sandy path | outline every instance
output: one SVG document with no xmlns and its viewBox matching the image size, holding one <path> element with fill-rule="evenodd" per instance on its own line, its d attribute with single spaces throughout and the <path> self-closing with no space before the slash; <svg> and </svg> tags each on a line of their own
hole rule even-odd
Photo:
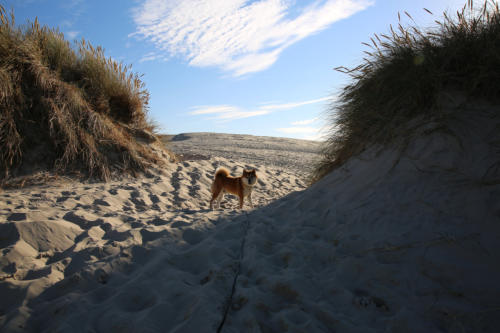
<svg viewBox="0 0 500 333">
<path fill-rule="evenodd" d="M 19 190 L 10 190 L 0 193 L 0 244 L 2 255 L 0 262 L 0 325 L 3 331 L 12 332 L 61 330 L 74 332 L 80 329 L 74 325 L 84 319 L 87 323 L 81 330 L 94 329 L 99 332 L 129 331 L 133 332 L 181 330 L 185 331 L 195 327 L 215 327 L 221 321 L 224 303 L 230 293 L 242 238 L 242 226 L 232 220 L 241 216 L 235 197 L 226 195 L 221 210 L 212 211 L 208 210 L 210 184 L 217 166 L 225 166 L 239 175 L 242 168 L 256 166 L 232 162 L 222 158 L 214 158 L 210 160 L 186 161 L 171 165 L 163 174 L 151 174 L 146 177 L 117 182 L 92 184 L 70 183 L 57 186 L 45 186 Z M 252 199 L 257 209 L 293 191 L 303 189 L 305 184 L 293 174 L 276 168 L 260 166 L 258 174 L 259 180 Z M 250 208 L 246 204 L 244 213 Z"/>
</svg>

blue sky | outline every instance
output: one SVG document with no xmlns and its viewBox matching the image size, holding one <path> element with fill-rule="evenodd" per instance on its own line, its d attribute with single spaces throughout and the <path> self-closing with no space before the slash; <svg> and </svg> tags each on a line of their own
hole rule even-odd
<svg viewBox="0 0 500 333">
<path fill-rule="evenodd" d="M 369 41 L 374 33 L 387 33 L 390 25 L 397 26 L 399 11 L 404 22 L 409 21 L 403 12 L 407 11 L 420 27 L 433 27 L 435 19 L 440 19 L 443 11 L 453 13 L 464 5 L 466 0 L 262 0 L 258 1 L 232 0 L 0 0 L 7 10 L 14 9 L 17 24 L 22 24 L 37 17 L 41 24 L 59 28 L 68 40 L 78 40 L 83 37 L 95 46 L 101 45 L 109 56 L 132 66 L 133 71 L 143 74 L 143 80 L 151 94 L 149 114 L 164 133 L 207 132 L 234 133 L 312 139 L 319 139 L 325 126 L 325 112 L 329 103 L 349 80 L 347 76 L 332 70 L 338 66 L 353 67 L 360 63 L 367 47 L 360 43 Z M 434 15 L 427 14 L 422 8 L 428 8 Z"/>
</svg>

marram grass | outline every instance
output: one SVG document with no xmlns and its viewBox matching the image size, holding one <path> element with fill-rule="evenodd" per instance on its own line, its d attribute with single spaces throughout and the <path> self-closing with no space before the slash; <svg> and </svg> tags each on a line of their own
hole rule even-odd
<svg viewBox="0 0 500 333">
<path fill-rule="evenodd" d="M 323 150 L 323 158 L 316 167 L 312 177 L 316 181 L 343 164 L 351 157 L 358 154 L 371 145 L 376 144 L 386 145 L 408 135 L 410 121 L 416 118 L 445 120 L 439 104 L 440 96 L 447 91 L 458 92 L 468 98 L 479 98 L 498 103 L 500 99 L 500 13 L 498 3 L 486 1 L 479 7 L 475 7 L 473 1 L 469 0 L 462 9 L 453 15 L 445 13 L 441 21 L 436 21 L 437 26 L 433 29 L 423 30 L 414 26 L 404 27 L 400 23 L 397 28 L 390 27 L 390 34 L 374 35 L 370 43 L 363 43 L 371 48 L 360 65 L 351 69 L 340 67 L 335 69 L 351 76 L 352 82 L 343 88 L 339 101 L 330 107 L 332 130 Z M 413 20 L 409 13 L 404 12 L 408 17 Z M 429 10 L 423 9 L 431 15 Z"/>
<path fill-rule="evenodd" d="M 115 170 L 119 173 L 145 170 L 149 164 L 158 162 L 156 155 L 135 140 L 130 131 L 144 130 L 151 131 L 155 128 L 147 118 L 148 93 L 138 75 L 130 72 L 130 67 L 105 57 L 102 47 L 94 47 L 84 40 L 71 45 L 58 30 L 42 26 L 36 20 L 21 27 L 15 26 L 14 14 L 8 15 L 0 5 L 0 183 L 24 170 L 48 169 L 60 173 L 76 172 L 106 180 Z"/>
</svg>

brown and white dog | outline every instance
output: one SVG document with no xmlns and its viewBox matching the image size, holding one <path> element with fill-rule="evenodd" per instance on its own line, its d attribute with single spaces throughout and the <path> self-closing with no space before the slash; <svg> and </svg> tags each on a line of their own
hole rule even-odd
<svg viewBox="0 0 500 333">
<path fill-rule="evenodd" d="M 210 209 L 213 209 L 213 204 L 214 200 L 218 209 L 225 193 L 230 193 L 239 197 L 239 208 L 242 209 L 244 198 L 247 197 L 251 207 L 254 208 L 251 198 L 252 187 L 256 184 L 257 180 L 256 169 L 248 170 L 243 170 L 242 176 L 238 177 L 232 177 L 226 168 L 221 167 L 216 170 L 215 176 L 211 187 L 212 195 L 210 202 Z"/>
</svg>

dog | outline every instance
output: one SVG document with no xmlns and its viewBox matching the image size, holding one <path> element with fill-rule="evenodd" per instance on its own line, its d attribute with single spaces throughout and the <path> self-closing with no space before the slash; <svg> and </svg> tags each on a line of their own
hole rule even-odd
<svg viewBox="0 0 500 333">
<path fill-rule="evenodd" d="M 213 204 L 215 200 L 218 209 L 225 193 L 230 193 L 239 197 L 239 208 L 242 210 L 244 198 L 248 198 L 249 203 L 252 208 L 254 207 L 251 196 L 253 186 L 256 184 L 258 178 L 255 169 L 248 170 L 244 169 L 241 177 L 234 177 L 230 176 L 230 172 L 225 168 L 221 167 L 216 170 L 213 182 L 211 187 L 212 197 L 210 201 L 210 209 L 213 210 Z"/>
</svg>

